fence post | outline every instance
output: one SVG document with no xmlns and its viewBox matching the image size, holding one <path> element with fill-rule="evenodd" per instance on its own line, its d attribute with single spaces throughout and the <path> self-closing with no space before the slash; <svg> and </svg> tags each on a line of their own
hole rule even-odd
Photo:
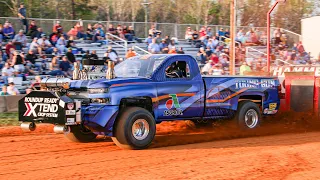
<svg viewBox="0 0 320 180">
<path fill-rule="evenodd" d="M 178 27 L 176 23 L 174 25 L 174 33 L 176 38 L 178 38 L 178 28 L 177 30 Z"/>
</svg>

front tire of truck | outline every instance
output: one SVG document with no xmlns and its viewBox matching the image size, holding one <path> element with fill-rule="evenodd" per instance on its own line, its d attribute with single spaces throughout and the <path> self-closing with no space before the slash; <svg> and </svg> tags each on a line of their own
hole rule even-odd
<svg viewBox="0 0 320 180">
<path fill-rule="evenodd" d="M 93 133 L 89 130 L 81 125 L 76 125 L 78 126 L 70 126 L 70 132 L 66 133 L 65 132 L 65 137 L 71 141 L 76 142 L 80 142 L 84 143 L 91 142 L 95 139 L 97 135 Z"/>
<path fill-rule="evenodd" d="M 154 119 L 151 113 L 147 110 L 143 108 L 137 107 L 129 107 L 124 109 L 123 109 L 121 114 L 116 123 L 114 129 L 114 137 L 112 137 L 113 142 L 119 147 L 126 149 L 144 149 L 148 147 L 151 143 L 154 138 L 156 130 L 156 124 Z"/>
<path fill-rule="evenodd" d="M 236 116 L 236 120 L 241 129 L 245 130 L 254 129 L 260 126 L 261 120 L 261 112 L 257 104 L 254 103 L 250 101 L 240 101 L 238 105 L 238 110 Z"/>
</svg>

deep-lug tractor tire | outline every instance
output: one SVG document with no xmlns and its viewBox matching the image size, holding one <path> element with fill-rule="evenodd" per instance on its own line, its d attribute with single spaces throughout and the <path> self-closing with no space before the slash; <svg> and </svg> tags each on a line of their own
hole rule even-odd
<svg viewBox="0 0 320 180">
<path fill-rule="evenodd" d="M 66 133 L 65 132 L 65 137 L 70 140 L 74 142 L 81 142 L 83 143 L 90 142 L 94 141 L 97 135 L 92 132 L 84 127 L 80 125 L 76 125 L 78 126 L 70 126 L 70 132 Z"/>
<path fill-rule="evenodd" d="M 235 117 L 237 124 L 241 129 L 245 130 L 254 129 L 259 127 L 261 122 L 261 112 L 257 104 L 256 104 L 251 101 L 241 101 L 238 105 L 238 109 L 237 113 Z"/>
<path fill-rule="evenodd" d="M 151 113 L 145 109 L 138 107 L 130 107 L 123 109 L 119 117 L 117 120 L 114 127 L 114 137 L 111 138 L 115 144 L 121 148 L 126 149 L 144 149 L 148 147 L 151 143 L 154 138 L 156 130 L 156 124 L 154 119 Z"/>
</svg>

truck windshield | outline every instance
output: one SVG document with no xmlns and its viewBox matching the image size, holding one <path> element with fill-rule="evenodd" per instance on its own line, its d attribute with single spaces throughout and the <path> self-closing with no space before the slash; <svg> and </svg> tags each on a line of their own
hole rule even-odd
<svg viewBox="0 0 320 180">
<path fill-rule="evenodd" d="M 145 56 L 139 56 L 131 58 L 128 59 L 122 62 L 115 66 L 115 71 L 116 77 L 121 77 L 119 78 L 126 77 L 145 77 L 149 78 L 152 74 L 155 69 L 161 64 L 166 57 L 166 56 L 163 55 L 159 56 L 151 56 L 147 55 Z"/>
</svg>

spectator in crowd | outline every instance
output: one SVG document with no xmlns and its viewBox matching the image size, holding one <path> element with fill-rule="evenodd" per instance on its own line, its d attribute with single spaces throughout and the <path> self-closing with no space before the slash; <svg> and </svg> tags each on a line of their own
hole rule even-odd
<svg viewBox="0 0 320 180">
<path fill-rule="evenodd" d="M 97 26 L 96 30 L 100 35 L 101 37 L 105 38 L 106 37 L 104 29 L 102 24 L 99 23 Z"/>
<path fill-rule="evenodd" d="M 246 61 L 244 61 L 240 67 L 240 75 L 244 75 L 245 72 L 251 72 L 252 71 L 250 66 L 248 65 Z"/>
<path fill-rule="evenodd" d="M 174 40 L 171 40 L 168 46 L 169 50 L 174 49 L 172 48 L 176 48 L 175 45 L 175 44 Z"/>
<path fill-rule="evenodd" d="M 162 39 L 160 44 L 159 45 L 161 52 L 164 48 L 168 48 L 168 44 L 167 46 L 165 39 Z"/>
<path fill-rule="evenodd" d="M 42 37 L 43 34 L 45 34 L 42 29 L 42 28 L 39 27 L 37 30 L 36 36 L 38 39 Z"/>
<path fill-rule="evenodd" d="M 87 35 L 88 34 L 84 33 L 83 24 L 82 26 L 82 21 L 78 22 L 77 22 L 75 27 L 73 28 L 75 28 L 77 32 L 76 37 L 80 39 L 84 39 L 84 41 L 87 37 Z"/>
<path fill-rule="evenodd" d="M 76 59 L 73 53 L 72 52 L 72 48 L 68 48 L 68 50 L 66 54 L 65 55 L 70 63 L 70 64 L 74 64 L 72 63 L 76 62 Z"/>
<path fill-rule="evenodd" d="M 40 45 L 38 43 L 38 38 L 35 37 L 35 39 L 34 37 L 30 45 L 29 50 L 31 50 L 35 52 L 35 53 L 39 53 L 41 56 L 42 52 Z"/>
<path fill-rule="evenodd" d="M 213 35 L 213 32 L 212 32 L 210 27 L 208 27 L 206 33 L 206 34 L 210 39 Z"/>
<path fill-rule="evenodd" d="M 110 59 L 111 60 L 116 63 L 118 62 L 118 53 L 113 49 L 112 48 L 110 45 L 108 48 L 108 52 L 107 50 L 108 54 L 108 56 Z"/>
<path fill-rule="evenodd" d="M 26 15 L 27 13 L 25 6 L 24 8 L 24 3 L 23 5 L 21 2 L 20 7 L 18 10 L 18 15 L 21 21 L 23 26 L 25 26 L 26 34 L 28 33 L 28 23 Z"/>
<path fill-rule="evenodd" d="M 213 64 L 218 64 L 219 62 L 219 58 L 217 54 L 216 53 L 212 53 L 211 56 L 210 61 L 211 59 Z"/>
<path fill-rule="evenodd" d="M 244 36 L 243 29 L 240 29 L 238 33 L 237 32 L 236 41 L 237 41 L 241 43 L 245 42 L 244 41 Z"/>
<path fill-rule="evenodd" d="M 127 53 L 126 54 L 125 58 L 126 56 L 126 59 L 136 56 L 136 55 L 135 51 L 131 48 L 129 48 Z"/>
<path fill-rule="evenodd" d="M 207 46 L 206 49 L 206 57 L 208 57 L 209 58 L 212 54 L 213 52 L 209 46 Z"/>
<path fill-rule="evenodd" d="M 173 48 L 169 48 L 171 49 L 169 50 L 168 54 L 177 54 L 176 47 L 171 47 Z"/>
<path fill-rule="evenodd" d="M 148 47 L 152 42 L 152 40 L 153 38 L 151 34 L 150 35 L 149 33 L 148 38 L 145 39 L 145 43 L 147 44 Z"/>
<path fill-rule="evenodd" d="M 55 56 L 59 57 L 63 54 L 59 52 L 58 48 L 54 47 L 53 50 L 52 55 Z"/>
<path fill-rule="evenodd" d="M 278 45 L 281 41 L 281 30 L 282 29 L 278 28 L 274 31 L 273 37 L 275 38 L 275 44 Z"/>
<path fill-rule="evenodd" d="M 42 34 L 40 39 L 37 40 L 37 44 L 40 46 L 41 50 L 41 51 L 45 51 L 46 54 L 52 54 L 53 50 L 52 44 L 50 42 L 47 38 L 46 34 Z"/>
<path fill-rule="evenodd" d="M 151 37 L 156 37 L 157 34 L 161 34 L 161 31 L 157 30 L 154 24 L 152 25 L 151 26 L 151 27 L 148 32 L 150 36 L 151 35 L 153 36 Z"/>
<path fill-rule="evenodd" d="M 202 46 L 197 54 L 197 58 L 196 56 L 197 61 L 201 64 L 205 64 L 207 60 L 206 53 L 203 47 Z"/>
<path fill-rule="evenodd" d="M 9 63 L 5 63 L 5 65 L 2 69 L 1 71 L 2 73 L 2 78 L 4 82 L 4 84 L 8 84 L 8 79 L 9 77 L 13 77 L 14 75 L 15 70 L 11 67 Z"/>
<path fill-rule="evenodd" d="M 226 38 L 230 38 L 230 34 L 229 29 L 226 29 L 225 32 L 226 33 L 224 33 Z"/>
<path fill-rule="evenodd" d="M 218 32 L 219 37 L 225 36 L 225 32 L 223 28 L 220 28 L 220 30 Z"/>
<path fill-rule="evenodd" d="M 180 47 L 177 52 L 177 54 L 185 54 L 185 53 L 182 47 Z"/>
<path fill-rule="evenodd" d="M 165 43 L 169 46 L 169 45 L 171 42 L 170 36 L 166 35 L 164 39 L 165 39 Z"/>
<path fill-rule="evenodd" d="M 5 96 L 10 94 L 7 92 L 7 85 L 3 85 L 2 87 L 2 91 L 0 92 L 0 96 Z"/>
<path fill-rule="evenodd" d="M 35 81 L 31 84 L 30 89 L 35 90 L 41 90 L 41 85 L 40 87 L 41 81 L 41 77 L 39 76 L 35 76 Z"/>
<path fill-rule="evenodd" d="M 302 43 L 302 42 L 301 40 L 297 46 L 298 51 L 301 55 L 305 53 L 305 51 L 304 47 Z"/>
<path fill-rule="evenodd" d="M 62 60 L 59 65 L 60 70 L 61 70 L 64 75 L 64 76 L 68 77 L 72 76 L 72 73 L 70 71 L 71 67 L 70 62 L 70 60 L 68 60 L 67 56 L 63 56 Z"/>
<path fill-rule="evenodd" d="M 31 20 L 29 29 L 30 31 L 29 30 L 29 34 L 33 40 L 34 37 L 37 37 L 38 31 L 38 26 L 37 26 L 35 21 L 33 20 Z"/>
<path fill-rule="evenodd" d="M 189 41 L 191 41 L 193 37 L 192 38 L 193 33 L 193 29 L 192 31 L 191 27 L 188 27 L 185 33 L 185 39 Z"/>
<path fill-rule="evenodd" d="M 0 60 L 1 64 L 5 63 L 7 61 L 7 57 L 5 53 L 1 50 L 0 51 Z M 2 68 L 1 66 L 0 68 Z"/>
<path fill-rule="evenodd" d="M 9 40 L 5 47 L 5 51 L 7 55 L 8 58 L 10 58 L 11 51 L 14 50 L 15 50 L 15 46 L 13 44 L 12 40 Z"/>
<path fill-rule="evenodd" d="M 127 31 L 126 38 L 128 41 L 132 41 L 135 40 L 139 43 L 141 43 L 141 40 L 140 39 L 136 37 L 135 32 L 132 26 L 129 26 Z"/>
<path fill-rule="evenodd" d="M 94 60 L 98 60 L 99 58 L 97 54 L 96 55 L 96 50 L 93 50 L 90 55 L 90 59 Z"/>
<path fill-rule="evenodd" d="M 214 64 L 212 60 L 209 60 L 204 66 L 201 70 L 201 73 L 205 75 L 209 75 L 209 72 L 212 68 Z"/>
<path fill-rule="evenodd" d="M 0 28 L 0 47 L 2 47 L 3 40 L 4 38 L 2 32 L 2 28 Z"/>
<path fill-rule="evenodd" d="M 17 51 L 15 51 L 14 54 L 12 62 L 13 67 L 14 65 L 15 72 L 19 72 L 21 73 L 25 71 L 24 63 L 25 64 L 24 54 L 22 53 L 18 54 L 20 53 Z"/>
<path fill-rule="evenodd" d="M 83 60 L 89 60 L 90 58 L 90 52 L 88 49 L 83 56 L 82 59 Z"/>
<path fill-rule="evenodd" d="M 63 27 L 61 25 L 60 21 L 56 21 L 56 23 L 53 27 L 53 32 L 58 34 L 62 34 L 63 32 Z"/>
<path fill-rule="evenodd" d="M 120 25 L 118 25 L 117 28 L 117 34 L 121 39 L 125 39 L 125 38 L 122 26 Z"/>
<path fill-rule="evenodd" d="M 56 46 L 59 50 L 60 53 L 62 53 L 66 52 L 67 47 L 66 49 L 66 47 L 67 43 L 65 39 L 64 35 L 60 35 L 60 37 L 57 42 Z"/>
<path fill-rule="evenodd" d="M 14 44 L 17 50 L 20 50 L 24 47 L 26 47 L 27 41 L 27 39 L 25 35 L 23 33 L 25 32 L 22 30 L 21 29 L 17 35 L 16 34 L 13 40 L 13 44 Z"/>
<path fill-rule="evenodd" d="M 73 37 L 74 39 L 77 38 L 78 31 L 75 25 L 74 28 L 73 26 L 67 34 L 69 37 Z"/>
<path fill-rule="evenodd" d="M 35 67 L 36 65 L 36 60 L 38 59 L 37 55 L 32 51 L 34 50 L 29 50 L 28 53 L 25 58 L 27 65 L 29 65 L 31 67 Z"/>
<path fill-rule="evenodd" d="M 9 95 L 16 95 L 20 94 L 19 90 L 16 88 L 14 82 L 10 82 L 8 88 L 7 86 L 7 91 Z"/>
<path fill-rule="evenodd" d="M 113 35 L 117 35 L 117 28 L 116 30 L 113 26 L 113 24 L 109 24 L 108 32 Z"/>
<path fill-rule="evenodd" d="M 160 52 L 160 46 L 156 43 L 156 39 L 152 39 L 152 43 L 150 43 L 148 47 L 148 51 L 154 54 L 156 54 Z"/>
<path fill-rule="evenodd" d="M 206 37 L 206 27 L 201 27 L 200 31 L 199 32 L 199 38 L 202 42 Z"/>
<path fill-rule="evenodd" d="M 3 34 L 3 39 L 13 39 L 15 34 L 15 32 L 13 28 L 10 24 L 11 23 L 6 22 L 4 25 L 2 30 Z"/>
<path fill-rule="evenodd" d="M 92 39 L 95 33 L 94 34 L 94 29 L 92 25 L 90 24 L 88 24 L 86 32 L 87 36 L 88 39 Z"/>
<path fill-rule="evenodd" d="M 59 34 L 55 32 L 54 32 L 50 34 L 49 39 L 49 40 L 53 46 L 56 46 L 57 42 L 59 38 Z"/>
<path fill-rule="evenodd" d="M 220 63 L 223 67 L 228 67 L 229 65 L 229 58 L 227 54 L 223 53 L 221 54 L 220 55 L 219 61 Z"/>
<path fill-rule="evenodd" d="M 50 65 L 49 66 L 49 71 L 50 69 L 49 75 L 54 76 L 59 76 L 64 75 L 64 74 L 60 68 L 59 62 L 58 61 L 58 57 L 56 56 L 54 56 L 51 61 Z"/>
<path fill-rule="evenodd" d="M 222 65 L 218 63 L 219 64 L 216 64 L 210 69 L 209 74 L 212 75 L 218 75 L 216 76 L 224 75 L 225 71 L 224 73 L 223 66 Z"/>
</svg>

